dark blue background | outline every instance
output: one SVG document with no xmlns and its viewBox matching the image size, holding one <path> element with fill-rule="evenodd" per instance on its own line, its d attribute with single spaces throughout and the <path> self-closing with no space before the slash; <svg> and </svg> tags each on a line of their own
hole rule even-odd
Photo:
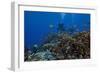
<svg viewBox="0 0 100 73">
<path fill-rule="evenodd" d="M 24 11 L 24 40 L 25 48 L 31 48 L 34 44 L 38 44 L 37 45 L 41 43 L 43 38 L 44 38 L 46 34 L 50 32 L 50 30 L 51 30 L 49 26 L 52 25 L 53 25 L 53 32 L 56 32 L 57 31 L 57 27 L 59 23 L 63 23 L 65 27 L 65 28 L 69 28 L 73 26 L 79 30 L 80 31 L 85 31 L 83 30 L 88 31 L 90 30 L 90 14 L 86 14 L 74 13 L 68 13 L 52 12 L 44 12 L 28 11 Z"/>
</svg>

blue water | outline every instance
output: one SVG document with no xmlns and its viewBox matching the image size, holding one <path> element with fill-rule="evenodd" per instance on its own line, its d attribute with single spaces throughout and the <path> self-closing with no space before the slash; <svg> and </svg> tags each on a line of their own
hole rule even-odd
<svg viewBox="0 0 100 73">
<path fill-rule="evenodd" d="M 90 31 L 90 14 L 71 13 L 67 13 L 53 12 L 45 12 L 29 11 L 24 11 L 24 42 L 25 48 L 29 48 L 30 49 L 34 44 L 38 45 L 42 43 L 43 39 L 48 33 L 53 32 L 57 32 L 57 28 L 59 23 L 63 23 L 65 28 L 67 29 L 66 31 L 70 30 L 68 29 L 71 28 L 78 32 L 85 31 Z"/>
</svg>

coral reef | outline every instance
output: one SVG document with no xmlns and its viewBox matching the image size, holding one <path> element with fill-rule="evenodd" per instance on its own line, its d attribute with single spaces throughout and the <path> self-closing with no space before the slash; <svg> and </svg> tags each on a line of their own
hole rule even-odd
<svg viewBox="0 0 100 73">
<path fill-rule="evenodd" d="M 50 60 L 57 60 L 72 59 L 89 59 L 90 57 L 90 32 L 85 31 L 79 32 L 78 32 L 75 34 L 73 36 L 68 34 L 68 32 L 65 32 L 65 29 L 63 24 L 59 24 L 57 30 L 58 28 L 58 32 L 47 35 L 46 39 L 44 40 L 43 44 L 39 45 L 41 46 L 34 45 L 32 49 L 36 49 L 34 53 L 34 51 L 31 52 L 31 50 L 26 50 L 25 53 L 25 59 L 23 60 L 28 61 L 35 61 Z"/>
</svg>

